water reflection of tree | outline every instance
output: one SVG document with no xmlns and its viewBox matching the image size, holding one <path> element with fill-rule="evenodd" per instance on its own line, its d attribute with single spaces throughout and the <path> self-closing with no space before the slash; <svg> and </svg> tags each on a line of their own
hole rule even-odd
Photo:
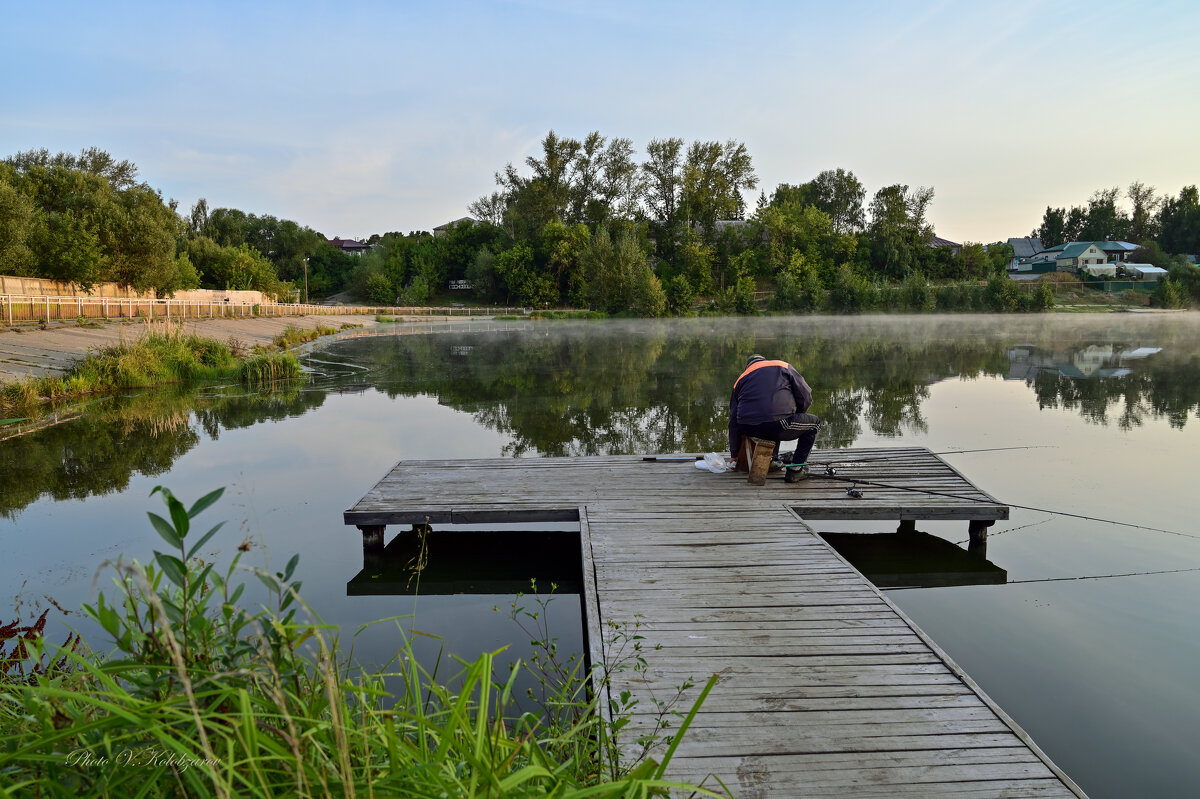
<svg viewBox="0 0 1200 799">
<path fill-rule="evenodd" d="M 967 317 L 943 322 L 924 318 L 899 324 L 865 319 L 844 333 L 819 320 L 748 324 L 727 320 L 639 324 L 635 326 L 553 324 L 521 331 L 460 332 L 348 340 L 321 354 L 323 390 L 294 388 L 258 394 L 179 388 L 103 401 L 74 420 L 0 442 L 0 514 L 12 514 L 42 496 L 71 500 L 125 489 L 134 474 L 160 475 L 206 435 L 216 440 L 221 431 L 299 415 L 322 404 L 325 391 L 368 383 L 393 396 L 430 395 L 510 438 L 507 453 L 554 455 L 712 451 L 724 448 L 728 393 L 749 352 L 794 362 L 815 388 L 815 411 L 824 421 L 819 447 L 849 447 L 867 431 L 886 438 L 926 430 L 921 407 L 933 382 L 953 377 L 1008 376 L 1013 368 L 1006 351 L 1018 347 L 1048 365 L 1103 343 L 1117 353 L 1130 352 L 1146 341 L 1163 351 L 1127 364 L 1126 375 L 1080 379 L 1043 366 L 1027 380 L 1042 407 L 1076 408 L 1086 419 L 1127 429 L 1159 417 L 1180 428 L 1200 406 L 1200 359 L 1192 326 L 1153 327 L 1143 336 L 1096 335 L 1096 322 L 1076 336 L 1061 325 L 1033 319 L 1030 328 L 1001 334 Z"/>
<path fill-rule="evenodd" d="M 907 431 L 924 432 L 926 423 L 920 409 L 930 382 L 955 375 L 1004 374 L 1009 366 L 1002 345 L 947 337 L 921 341 L 891 341 L 868 338 L 713 331 L 679 324 L 643 325 L 623 333 L 611 328 L 596 336 L 593 330 L 565 326 L 499 334 L 410 337 L 342 344 L 338 353 L 371 365 L 371 381 L 390 395 L 435 395 L 442 404 L 472 413 L 478 422 L 509 437 L 508 453 L 562 455 L 720 450 L 724 446 L 729 391 L 748 354 L 757 351 L 795 363 L 815 389 L 814 411 L 824 420 L 820 446 L 849 446 L 867 429 L 879 436 L 898 436 Z"/>
<path fill-rule="evenodd" d="M 1200 416 L 1200 357 L 1197 353 L 1167 350 L 1131 365 L 1132 372 L 1118 376 L 1079 379 L 1050 370 L 1040 371 L 1027 381 L 1036 394 L 1040 408 L 1059 407 L 1078 411 L 1087 421 L 1104 425 L 1110 424 L 1110 416 L 1115 413 L 1115 423 L 1124 431 L 1140 426 L 1148 419 L 1166 419 L 1171 428 L 1183 428 L 1191 415 Z"/>
<path fill-rule="evenodd" d="M 199 443 L 202 432 L 215 439 L 222 428 L 237 428 L 296 415 L 323 403 L 324 394 L 301 391 L 298 385 L 287 389 L 259 394 L 207 394 L 197 388 L 185 389 L 174 388 L 127 397 L 117 396 L 98 403 L 75 419 L 0 442 L 0 514 L 10 516 L 45 495 L 57 500 L 79 499 L 125 490 L 134 474 L 153 476 L 167 472 L 176 460 Z"/>
</svg>

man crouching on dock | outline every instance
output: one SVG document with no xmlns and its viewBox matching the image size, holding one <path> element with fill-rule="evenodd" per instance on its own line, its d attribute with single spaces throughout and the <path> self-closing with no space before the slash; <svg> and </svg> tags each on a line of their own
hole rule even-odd
<svg viewBox="0 0 1200 799">
<path fill-rule="evenodd" d="M 735 382 L 730 400 L 729 443 L 731 455 L 735 460 L 739 457 L 738 447 L 742 435 L 778 442 L 796 440 L 797 445 L 789 460 L 780 455 L 775 456 L 786 463 L 805 464 L 820 428 L 820 419 L 807 412 L 812 403 L 812 391 L 803 377 L 788 362 L 767 359 L 755 353 L 748 358 L 745 369 Z"/>
</svg>

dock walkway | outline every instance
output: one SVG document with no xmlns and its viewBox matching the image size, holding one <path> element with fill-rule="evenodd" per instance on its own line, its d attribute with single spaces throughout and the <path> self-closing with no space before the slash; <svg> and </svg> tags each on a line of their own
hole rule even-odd
<svg viewBox="0 0 1200 799">
<path fill-rule="evenodd" d="M 584 595 L 591 662 L 612 665 L 622 658 L 623 626 L 638 622 L 648 668 L 613 672 L 609 691 L 630 691 L 640 704 L 621 746 L 631 756 L 639 750 L 633 739 L 656 725 L 655 700 L 670 700 L 684 681 L 697 683 L 680 698 L 685 711 L 712 673 L 721 677 L 671 761 L 668 777 L 716 786 L 712 774 L 739 797 L 953 796 L 958 797 L 1070 797 L 1084 794 L 926 635 L 806 525 L 804 519 L 967 520 L 977 532 L 990 521 L 1007 518 L 1009 510 L 926 449 L 815 450 L 809 462 L 834 466 L 834 475 L 789 484 L 778 478 L 754 488 L 742 474 L 709 474 L 686 462 L 647 462 L 636 456 L 401 462 L 344 515 L 346 523 L 361 527 L 368 558 L 382 551 L 385 525 L 578 520 L 581 531 Z M 847 495 L 847 487 L 859 487 L 863 497 Z"/>
</svg>

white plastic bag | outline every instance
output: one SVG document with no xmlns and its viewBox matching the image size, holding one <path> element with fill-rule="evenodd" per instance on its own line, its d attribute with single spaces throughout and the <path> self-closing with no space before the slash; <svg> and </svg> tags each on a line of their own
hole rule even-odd
<svg viewBox="0 0 1200 799">
<path fill-rule="evenodd" d="M 702 460 L 697 460 L 695 463 L 696 468 L 719 474 L 730 470 L 731 466 L 727 462 L 724 456 L 719 453 L 706 453 Z"/>
</svg>

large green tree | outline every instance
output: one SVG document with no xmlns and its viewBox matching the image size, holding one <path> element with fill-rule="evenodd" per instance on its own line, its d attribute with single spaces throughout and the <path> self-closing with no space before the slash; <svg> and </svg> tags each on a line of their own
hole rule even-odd
<svg viewBox="0 0 1200 799">
<path fill-rule="evenodd" d="M 907 185 L 896 184 L 879 189 L 871 200 L 871 221 L 867 231 L 872 265 L 879 272 L 893 279 L 901 279 L 919 268 L 933 235 L 933 228 L 928 219 L 928 209 L 934 195 L 932 187 L 919 187 L 911 192 Z"/>
<path fill-rule="evenodd" d="M 74 283 L 87 290 L 100 281 L 115 281 L 139 291 L 154 290 L 164 294 L 194 285 L 194 273 L 176 257 L 176 240 L 182 229 L 174 208 L 145 183 L 137 182 L 137 169 L 131 162 L 118 160 L 98 148 L 89 148 L 76 155 L 36 150 L 19 153 L 7 159 L 0 183 L 0 212 L 13 227 L 1 239 L 15 267 L 33 275 Z"/>
<path fill-rule="evenodd" d="M 807 184 L 808 202 L 829 216 L 834 231 L 838 233 L 848 233 L 862 230 L 865 224 L 864 206 L 865 190 L 862 184 L 852 172 L 840 168 L 833 170 L 825 170 Z"/>
<path fill-rule="evenodd" d="M 717 220 L 743 220 L 745 213 L 745 204 L 742 192 L 756 187 L 758 183 L 749 154 L 744 144 L 731 140 L 722 144 L 718 142 L 693 142 L 688 148 L 683 165 L 679 199 L 681 212 L 686 222 L 698 226 L 709 242 L 715 239 Z"/>
<path fill-rule="evenodd" d="M 1167 197 L 1163 200 L 1159 212 L 1160 244 L 1168 253 L 1200 255 L 1200 193 L 1195 185 L 1183 186 L 1177 197 Z"/>
<path fill-rule="evenodd" d="M 5 162 L 0 162 L 0 273 L 18 276 L 31 275 L 36 263 L 36 257 L 31 245 L 35 240 L 39 217 L 34 202 L 16 186 L 16 169 Z"/>
</svg>

